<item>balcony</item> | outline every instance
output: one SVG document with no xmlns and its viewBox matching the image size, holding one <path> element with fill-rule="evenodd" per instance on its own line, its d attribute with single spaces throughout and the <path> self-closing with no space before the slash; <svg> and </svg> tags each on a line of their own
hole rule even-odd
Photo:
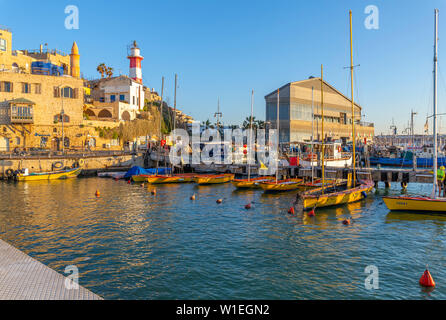
<svg viewBox="0 0 446 320">
<path fill-rule="evenodd" d="M 33 124 L 34 122 L 33 115 L 25 115 L 11 114 L 11 118 L 10 119 L 12 124 Z"/>
<path fill-rule="evenodd" d="M 33 113 L 33 108 L 34 102 L 26 99 L 21 98 L 10 101 L 10 119 L 11 123 L 16 124 L 30 124 L 34 123 Z"/>
</svg>

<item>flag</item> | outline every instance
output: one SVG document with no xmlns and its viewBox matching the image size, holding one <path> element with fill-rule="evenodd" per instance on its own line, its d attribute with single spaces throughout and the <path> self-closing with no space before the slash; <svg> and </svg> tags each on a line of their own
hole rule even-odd
<svg viewBox="0 0 446 320">
<path fill-rule="evenodd" d="M 260 165 L 260 169 L 264 170 L 268 170 L 268 169 L 262 161 L 260 161 L 261 167 Z"/>
<path fill-rule="evenodd" d="M 424 130 L 427 135 L 428 131 L 428 119 L 426 119 L 426 122 L 424 126 Z"/>
</svg>

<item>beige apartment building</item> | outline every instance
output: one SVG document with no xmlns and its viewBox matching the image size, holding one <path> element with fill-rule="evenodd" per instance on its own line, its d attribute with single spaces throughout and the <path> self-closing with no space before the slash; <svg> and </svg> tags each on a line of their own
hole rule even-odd
<svg viewBox="0 0 446 320">
<path fill-rule="evenodd" d="M 321 78 L 310 78 L 306 80 L 289 83 L 279 88 L 279 106 L 280 143 L 290 143 L 307 142 L 311 141 L 312 131 L 315 140 L 322 140 L 321 83 Z M 351 100 L 328 83 L 324 81 L 324 135 L 326 140 L 341 140 L 345 142 L 352 140 L 352 109 Z M 364 142 L 364 137 L 368 141 L 373 140 L 374 134 L 374 124 L 361 121 L 362 107 L 355 103 L 355 131 L 356 139 Z M 265 97 L 266 103 L 266 122 L 267 128 L 276 128 L 277 118 L 277 89 Z"/>
</svg>

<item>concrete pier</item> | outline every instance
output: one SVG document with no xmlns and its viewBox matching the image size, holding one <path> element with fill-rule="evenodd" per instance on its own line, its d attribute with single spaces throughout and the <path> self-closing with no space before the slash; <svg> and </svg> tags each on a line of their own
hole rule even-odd
<svg viewBox="0 0 446 320">
<path fill-rule="evenodd" d="M 88 290 L 80 286 L 76 289 L 69 289 L 64 285 L 69 279 L 46 266 L 5 242 L 0 239 L 0 300 L 102 300 L 102 298 Z"/>
</svg>

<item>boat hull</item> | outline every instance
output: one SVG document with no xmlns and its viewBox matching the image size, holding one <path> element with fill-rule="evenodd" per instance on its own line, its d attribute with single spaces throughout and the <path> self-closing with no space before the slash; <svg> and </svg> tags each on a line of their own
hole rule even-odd
<svg viewBox="0 0 446 320">
<path fill-rule="evenodd" d="M 53 180 L 57 180 L 75 178 L 80 174 L 82 169 L 81 168 L 78 168 L 74 169 L 57 172 L 39 173 L 27 175 L 19 174 L 17 176 L 17 181 L 23 182 L 34 181 Z"/>
<path fill-rule="evenodd" d="M 261 189 L 260 183 L 263 182 L 270 181 L 274 178 L 272 177 L 261 177 L 257 178 L 254 178 L 249 180 L 247 179 L 235 179 L 231 182 L 236 188 L 241 189 Z"/>
<path fill-rule="evenodd" d="M 348 189 L 338 192 L 321 195 L 315 195 L 313 194 L 317 189 L 310 191 L 308 195 L 302 194 L 303 201 L 303 210 L 309 210 L 315 208 L 335 206 L 346 204 L 362 200 L 371 192 L 374 187 L 373 181 L 368 181 L 355 188 Z"/>
<path fill-rule="evenodd" d="M 383 200 L 389 210 L 394 211 L 404 211 L 425 212 L 429 212 L 446 213 L 446 199 L 434 199 L 426 197 L 383 197 Z"/>
<path fill-rule="evenodd" d="M 200 176 L 196 176 L 194 179 L 195 182 L 200 185 L 216 184 L 220 184 L 230 182 L 235 179 L 234 178 L 234 174 L 226 174 L 222 175 L 218 175 Z"/>
<path fill-rule="evenodd" d="M 267 182 L 263 182 L 259 184 L 260 188 L 264 190 L 266 192 L 279 192 L 286 191 L 299 190 L 299 188 L 303 188 L 303 180 L 301 179 L 288 179 L 290 180 L 285 180 L 274 182 L 276 181 Z"/>
</svg>

